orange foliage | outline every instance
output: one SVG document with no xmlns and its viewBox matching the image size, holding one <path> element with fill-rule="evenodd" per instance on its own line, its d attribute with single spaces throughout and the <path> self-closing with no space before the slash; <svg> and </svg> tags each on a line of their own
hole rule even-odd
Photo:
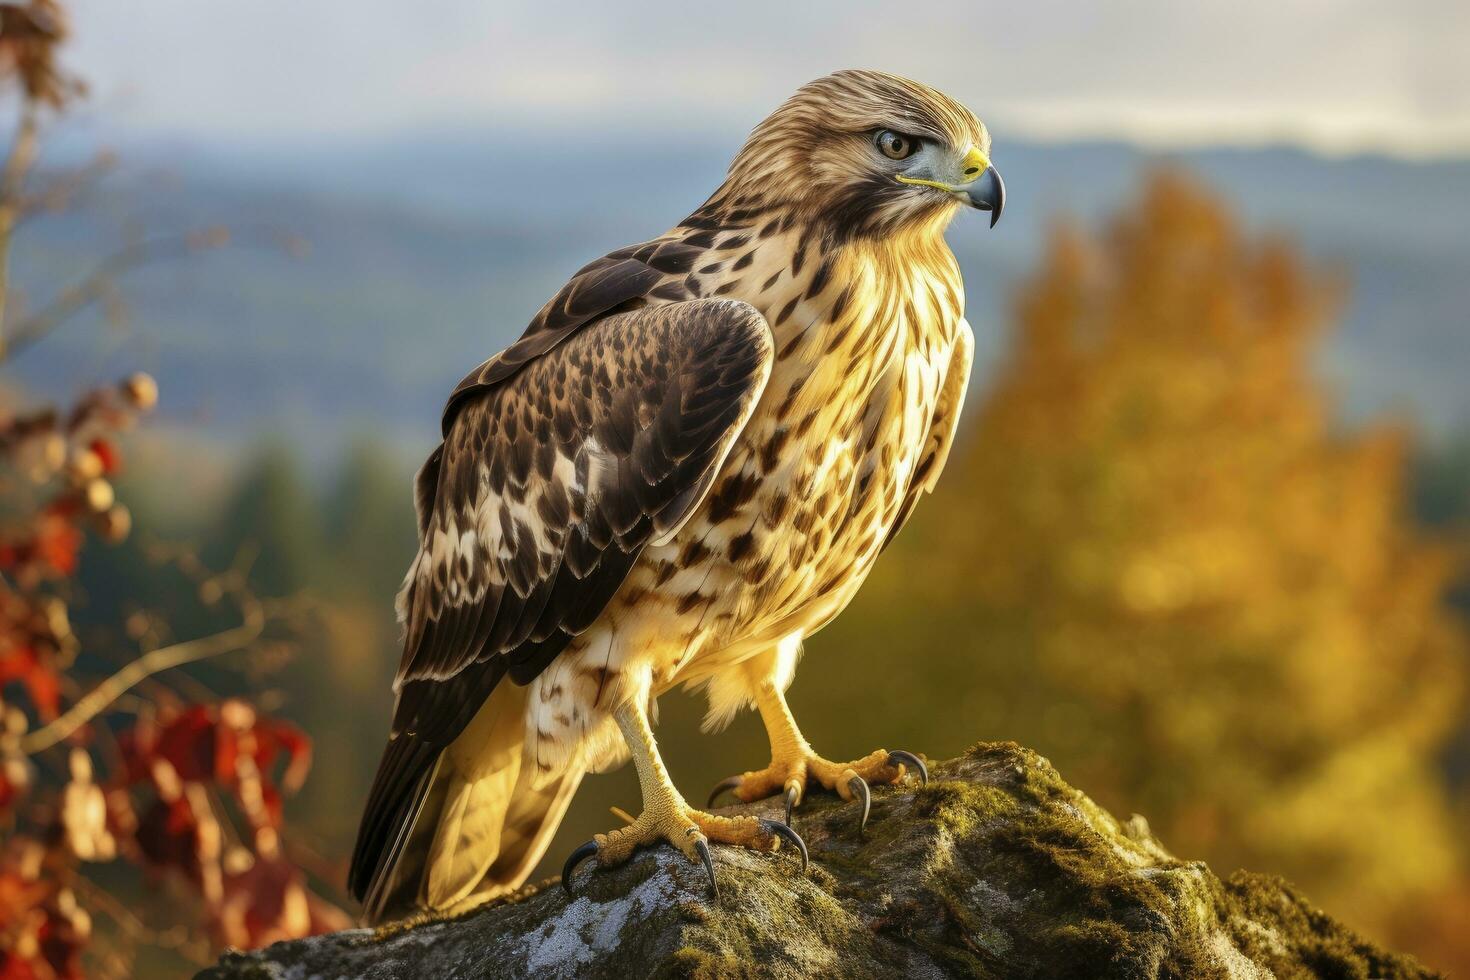
<svg viewBox="0 0 1470 980">
<path fill-rule="evenodd" d="M 1393 933 L 1409 909 L 1466 881 L 1466 842 L 1451 805 L 1437 755 L 1465 706 L 1468 646 L 1446 598 L 1462 556 L 1418 533 L 1405 513 L 1405 433 L 1388 426 L 1349 436 L 1338 432 L 1312 360 L 1334 307 L 1335 285 L 1312 273 L 1288 244 L 1246 240 L 1222 205 L 1180 177 L 1154 178 L 1139 204 L 1098 238 L 1058 231 L 1040 271 L 1021 295 L 1012 347 L 930 506 L 868 594 L 884 597 L 881 617 L 862 606 L 834 629 L 845 651 L 886 644 L 873 620 L 889 616 L 934 658 L 933 673 L 968 677 L 962 723 L 1042 748 L 1075 781 L 1118 809 L 1142 811 L 1173 849 L 1220 865 L 1284 873 L 1330 910 L 1381 935 Z"/>
</svg>

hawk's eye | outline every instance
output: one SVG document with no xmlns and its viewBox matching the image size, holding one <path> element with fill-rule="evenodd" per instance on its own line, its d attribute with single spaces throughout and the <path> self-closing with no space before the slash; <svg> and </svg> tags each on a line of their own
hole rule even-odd
<svg viewBox="0 0 1470 980">
<path fill-rule="evenodd" d="M 919 142 L 916 138 L 885 129 L 878 132 L 875 138 L 876 145 L 885 156 L 891 159 L 900 160 L 908 158 L 918 149 Z"/>
</svg>

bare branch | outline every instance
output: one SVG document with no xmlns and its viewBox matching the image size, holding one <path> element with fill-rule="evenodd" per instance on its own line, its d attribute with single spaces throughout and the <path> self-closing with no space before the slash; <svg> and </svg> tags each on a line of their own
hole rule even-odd
<svg viewBox="0 0 1470 980">
<path fill-rule="evenodd" d="M 35 102 L 27 98 L 21 108 L 14 140 L 0 176 L 0 360 L 5 356 L 4 318 L 9 287 L 9 262 L 15 224 L 22 206 L 21 191 L 24 180 L 34 161 L 37 150 L 38 117 Z"/>
<path fill-rule="evenodd" d="M 32 346 L 80 311 L 104 299 L 118 277 L 148 262 L 181 257 L 235 243 L 264 248 L 279 248 L 290 254 L 298 253 L 302 247 L 300 240 L 278 229 L 263 227 L 250 229 L 243 235 L 237 230 L 220 227 L 209 227 L 182 234 L 142 239 L 129 243 L 106 258 L 85 277 L 62 290 L 49 305 L 16 323 L 10 330 L 9 343 L 0 342 L 0 363 Z M 0 303 L 0 317 L 3 317 L 3 303 Z"/>
<path fill-rule="evenodd" d="M 176 951 L 193 962 L 205 966 L 209 961 L 209 947 L 201 937 L 182 927 L 175 927 L 161 931 L 150 927 L 128 906 L 111 895 L 107 890 L 83 875 L 78 875 L 71 882 L 73 888 L 85 896 L 89 904 L 105 913 L 137 948 L 152 947 Z"/>
<path fill-rule="evenodd" d="M 15 227 L 19 227 L 37 215 L 63 211 L 74 206 L 78 199 L 92 191 L 109 175 L 117 170 L 117 157 L 105 151 L 98 154 L 84 166 L 38 174 L 37 179 L 45 181 L 37 190 L 18 197 Z"/>
<path fill-rule="evenodd" d="M 120 696 L 143 680 L 162 671 L 246 648 L 261 636 L 266 626 L 266 613 L 260 601 L 249 595 L 240 595 L 242 621 L 240 625 L 209 636 L 189 640 L 156 649 L 127 664 L 47 725 L 26 734 L 19 739 L 19 750 L 26 755 L 34 755 L 56 745 L 103 711 Z"/>
<path fill-rule="evenodd" d="M 93 271 L 77 282 L 63 289 L 49 305 L 15 324 L 9 332 L 9 344 L 0 348 L 0 363 L 36 343 L 77 313 L 104 298 L 117 277 L 150 260 L 186 255 L 191 249 L 189 236 L 146 239 L 128 244 L 103 260 Z"/>
</svg>

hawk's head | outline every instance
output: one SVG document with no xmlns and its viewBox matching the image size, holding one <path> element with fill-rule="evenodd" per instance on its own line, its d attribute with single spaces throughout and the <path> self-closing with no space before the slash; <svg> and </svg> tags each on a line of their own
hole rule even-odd
<svg viewBox="0 0 1470 980">
<path fill-rule="evenodd" d="M 990 212 L 993 227 L 1004 205 L 1004 186 L 990 159 L 991 139 L 983 124 L 964 105 L 921 83 L 879 71 L 841 70 L 804 86 L 756 128 L 732 164 L 724 198 L 736 207 L 757 202 L 794 207 L 813 220 L 829 221 L 841 235 L 891 234 L 912 223 L 944 223 L 964 204 Z"/>
</svg>

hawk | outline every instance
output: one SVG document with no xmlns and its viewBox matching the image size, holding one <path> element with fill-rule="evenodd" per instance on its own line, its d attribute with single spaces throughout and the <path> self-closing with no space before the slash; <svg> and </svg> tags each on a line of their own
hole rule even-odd
<svg viewBox="0 0 1470 980">
<path fill-rule="evenodd" d="M 986 127 L 962 104 L 923 84 L 878 71 L 841 71 L 805 85 L 755 128 L 712 197 L 664 236 L 612 252 L 581 269 L 539 312 L 520 339 L 469 373 L 448 398 L 441 441 L 415 478 L 420 545 L 397 601 L 405 632 L 391 731 L 361 822 L 349 883 L 372 922 L 419 909 L 456 910 L 519 887 L 539 860 L 584 775 L 634 761 L 644 804 L 637 819 L 576 849 L 562 878 L 567 886 L 582 859 L 613 866 L 639 847 L 667 841 L 713 874 L 709 842 L 773 851 L 785 840 L 806 855 L 789 815 L 812 784 L 868 806 L 868 785 L 926 773 L 916 755 L 880 750 L 850 763 L 817 756 L 784 700 L 805 639 L 849 604 L 880 554 L 942 471 L 961 410 L 973 353 L 959 270 L 942 234 L 965 205 L 1000 216 L 1005 198 Z M 745 801 L 785 792 L 787 822 L 710 814 L 688 804 L 666 773 L 649 719 L 654 698 L 679 683 L 708 692 L 707 730 L 754 704 L 771 738 L 771 764 L 719 784 Z"/>
</svg>

